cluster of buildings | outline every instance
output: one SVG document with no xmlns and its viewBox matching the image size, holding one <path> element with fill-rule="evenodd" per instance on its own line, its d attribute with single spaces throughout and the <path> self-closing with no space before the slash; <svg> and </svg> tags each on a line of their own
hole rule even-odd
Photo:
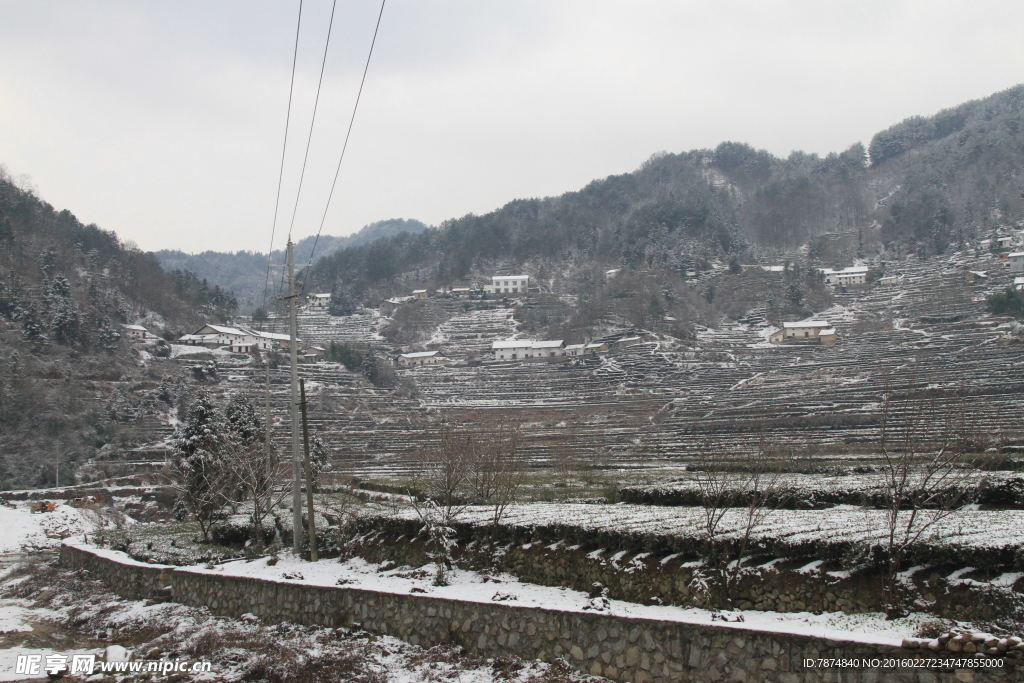
<svg viewBox="0 0 1024 683">
<path fill-rule="evenodd" d="M 609 352 L 609 343 L 600 341 L 583 344 L 565 344 L 564 340 L 539 340 L 522 339 L 518 340 L 501 340 L 492 342 L 492 350 L 495 360 L 539 360 L 563 357 L 576 357 Z M 640 343 L 640 337 L 626 337 L 615 342 L 616 346 L 624 347 Z"/>
</svg>

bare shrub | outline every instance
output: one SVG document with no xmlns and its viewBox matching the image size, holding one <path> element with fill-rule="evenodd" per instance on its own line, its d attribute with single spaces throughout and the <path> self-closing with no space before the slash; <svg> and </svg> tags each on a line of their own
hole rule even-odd
<svg viewBox="0 0 1024 683">
<path fill-rule="evenodd" d="M 727 464 L 722 462 L 722 453 L 708 437 L 697 446 L 694 461 L 694 476 L 701 493 L 705 569 L 694 573 L 694 587 L 704 594 L 709 603 L 731 607 L 733 589 L 742 572 L 750 547 L 753 533 L 779 505 L 781 494 L 779 483 L 783 455 L 768 439 L 762 426 L 757 444 L 736 454 L 738 460 Z"/>
<path fill-rule="evenodd" d="M 901 580 L 899 574 L 905 559 L 914 546 L 940 522 L 957 513 L 977 488 L 970 485 L 971 451 L 977 448 L 980 439 L 966 408 L 966 392 L 962 391 L 952 398 L 908 390 L 898 396 L 886 386 L 880 406 L 879 446 L 883 460 L 883 489 L 886 529 L 884 542 L 883 597 L 889 619 L 906 616 L 913 590 Z"/>
</svg>

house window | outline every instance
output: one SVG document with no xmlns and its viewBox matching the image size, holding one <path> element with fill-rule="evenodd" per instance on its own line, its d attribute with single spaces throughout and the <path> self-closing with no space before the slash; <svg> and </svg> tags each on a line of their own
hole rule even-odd
<svg viewBox="0 0 1024 683">
<path fill-rule="evenodd" d="M 809 332 L 805 330 L 804 333 L 804 337 L 808 337 L 809 336 Z"/>
</svg>

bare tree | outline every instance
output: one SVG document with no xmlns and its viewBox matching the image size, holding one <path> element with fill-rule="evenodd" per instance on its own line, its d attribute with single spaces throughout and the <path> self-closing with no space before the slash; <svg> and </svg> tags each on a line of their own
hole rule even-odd
<svg viewBox="0 0 1024 683">
<path fill-rule="evenodd" d="M 235 502 L 250 500 L 252 504 L 250 519 L 252 527 L 252 537 L 257 544 L 257 550 L 270 540 L 266 533 L 265 520 L 291 493 L 291 487 L 280 485 L 289 479 L 291 472 L 290 462 L 278 462 L 267 453 L 265 442 L 248 439 L 232 438 L 227 441 L 222 450 L 225 463 L 231 470 L 235 479 Z"/>
<path fill-rule="evenodd" d="M 695 572 L 694 585 L 700 589 L 709 603 L 731 607 L 733 590 L 742 573 L 743 565 L 749 551 L 753 534 L 780 503 L 781 452 L 770 442 L 762 424 L 757 443 L 737 453 L 737 459 L 723 462 L 722 451 L 707 437 L 697 447 L 692 468 L 702 499 L 702 531 L 707 570 Z"/>
<path fill-rule="evenodd" d="M 883 595 L 888 619 L 905 616 L 911 597 L 910 589 L 900 579 L 899 574 L 908 552 L 939 523 L 957 513 L 970 495 L 970 452 L 978 447 L 978 436 L 967 413 L 965 391 L 953 399 L 925 396 L 909 389 L 899 398 L 886 385 L 880 407 L 879 445 L 883 461 L 886 534 L 884 541 L 886 556 L 883 574 Z"/>
<path fill-rule="evenodd" d="M 418 454 L 412 488 L 409 492 L 412 505 L 428 536 L 428 551 L 437 568 L 435 585 L 447 585 L 447 572 L 452 566 L 452 552 L 455 546 L 455 532 L 452 526 L 457 517 L 469 506 L 473 494 L 471 483 L 474 466 L 478 459 L 478 445 L 468 432 L 446 426 L 441 431 L 435 445 Z"/>
<path fill-rule="evenodd" d="M 493 543 L 502 518 L 507 507 L 514 502 L 519 489 L 525 478 L 526 472 L 526 462 L 518 451 L 519 439 L 519 429 L 501 422 L 496 429 L 481 432 L 476 440 L 469 483 L 475 503 L 492 507 L 491 532 L 491 542 Z"/>
</svg>

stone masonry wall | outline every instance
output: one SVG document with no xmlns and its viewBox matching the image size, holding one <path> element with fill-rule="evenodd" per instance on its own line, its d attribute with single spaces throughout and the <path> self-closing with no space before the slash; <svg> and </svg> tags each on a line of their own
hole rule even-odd
<svg viewBox="0 0 1024 683">
<path fill-rule="evenodd" d="M 694 571 L 682 558 L 657 556 L 648 553 L 607 551 L 596 553 L 574 545 L 534 543 L 508 544 L 495 565 L 490 554 L 474 557 L 472 545 L 458 549 L 455 555 L 460 565 L 477 569 L 486 565 L 511 574 L 526 582 L 552 586 L 563 586 L 586 592 L 597 582 L 606 587 L 610 598 L 646 604 L 711 607 L 689 588 Z M 796 561 L 778 561 L 769 568 L 756 569 L 740 579 L 734 590 L 735 608 L 788 612 L 812 611 L 857 613 L 883 611 L 880 578 L 876 572 L 834 576 L 817 570 L 795 571 L 809 562 L 804 559 Z M 952 586 L 937 573 L 928 572 L 914 577 L 918 590 L 937 615 L 959 620 L 990 621 L 1007 618 L 1024 619 L 1024 596 L 1017 589 L 960 585 Z M 349 547 L 353 552 L 372 562 L 392 561 L 418 567 L 429 562 L 424 539 L 377 532 L 362 536 Z"/>
<path fill-rule="evenodd" d="M 425 647 L 447 642 L 461 644 L 469 653 L 491 657 L 508 654 L 550 661 L 560 657 L 581 671 L 631 683 L 730 681 L 774 683 L 872 683 L 883 681 L 914 683 L 991 683 L 1024 680 L 1017 662 L 1006 659 L 1001 668 L 909 668 L 853 667 L 841 670 L 803 666 L 805 659 L 906 658 L 935 656 L 920 651 L 723 626 L 705 626 L 654 620 L 442 599 L 426 596 L 384 593 L 343 587 L 318 587 L 282 581 L 234 577 L 181 568 L 160 567 L 151 569 L 84 546 L 64 544 L 60 557 L 61 566 L 86 569 L 126 597 L 137 598 L 142 586 L 157 586 L 154 577 L 169 575 L 175 602 L 209 609 L 216 614 L 237 617 L 250 612 L 269 622 L 282 621 L 336 627 L 357 624 L 372 632 L 391 635 Z"/>
</svg>

